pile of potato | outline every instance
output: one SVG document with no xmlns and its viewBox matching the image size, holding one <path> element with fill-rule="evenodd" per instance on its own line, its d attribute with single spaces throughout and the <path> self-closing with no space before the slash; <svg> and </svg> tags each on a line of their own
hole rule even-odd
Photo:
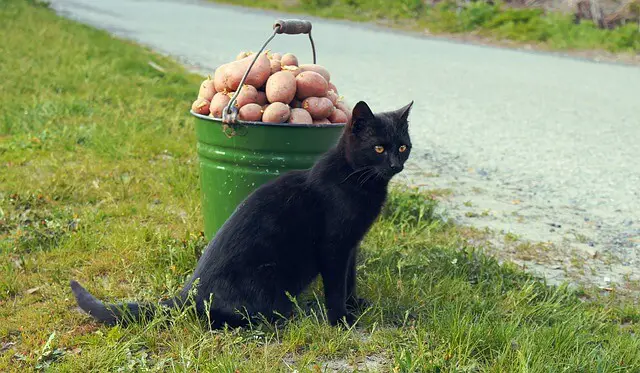
<svg viewBox="0 0 640 373">
<path fill-rule="evenodd" d="M 323 66 L 315 64 L 298 64 L 298 59 L 292 53 L 280 54 L 267 51 L 260 54 L 252 68 L 235 102 L 240 120 L 273 123 L 317 124 L 346 123 L 351 115 L 351 110 L 338 95 L 337 89 L 330 79 L 330 73 Z M 199 89 L 198 98 L 192 103 L 192 110 L 199 114 L 221 118 L 223 111 L 237 90 L 244 74 L 255 57 L 255 53 L 243 52 L 237 56 L 236 60 L 218 67 L 213 76 L 203 81 Z"/>
</svg>

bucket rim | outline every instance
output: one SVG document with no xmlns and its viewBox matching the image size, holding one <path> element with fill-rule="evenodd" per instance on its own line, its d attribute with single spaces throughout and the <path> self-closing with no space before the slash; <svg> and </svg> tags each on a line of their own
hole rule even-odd
<svg viewBox="0 0 640 373">
<path fill-rule="evenodd" d="M 236 124 L 252 126 L 271 127 L 310 128 L 337 128 L 344 127 L 346 123 L 317 124 L 309 124 L 287 123 L 271 123 L 250 121 L 246 121 L 238 120 Z M 222 119 L 196 113 L 192 110 L 189 112 L 194 116 L 201 119 L 206 120 L 217 123 L 222 124 Z"/>
</svg>

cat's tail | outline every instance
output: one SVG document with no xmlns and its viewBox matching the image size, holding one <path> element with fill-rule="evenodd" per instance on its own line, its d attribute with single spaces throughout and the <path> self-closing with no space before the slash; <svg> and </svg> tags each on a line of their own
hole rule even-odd
<svg viewBox="0 0 640 373">
<path fill-rule="evenodd" d="M 132 322 L 138 322 L 144 319 L 150 319 L 157 311 L 159 306 L 173 307 L 175 303 L 175 299 L 171 299 L 164 301 L 157 305 L 149 303 L 133 303 L 105 304 L 92 295 L 75 280 L 70 280 L 71 289 L 80 308 L 98 321 L 110 325 L 114 325 L 118 323 L 124 324 Z"/>
</svg>

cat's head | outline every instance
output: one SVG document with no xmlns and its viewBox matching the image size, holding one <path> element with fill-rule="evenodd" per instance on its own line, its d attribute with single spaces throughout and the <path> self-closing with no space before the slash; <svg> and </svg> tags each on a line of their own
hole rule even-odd
<svg viewBox="0 0 640 373">
<path fill-rule="evenodd" d="M 354 169 L 370 168 L 376 172 L 378 176 L 388 180 L 404 169 L 404 164 L 408 158 L 412 147 L 408 130 L 408 118 L 413 102 L 397 110 L 393 111 L 374 114 L 365 102 L 360 101 L 355 106 L 352 113 L 352 118 L 345 128 L 346 144 L 346 157 Z"/>
</svg>

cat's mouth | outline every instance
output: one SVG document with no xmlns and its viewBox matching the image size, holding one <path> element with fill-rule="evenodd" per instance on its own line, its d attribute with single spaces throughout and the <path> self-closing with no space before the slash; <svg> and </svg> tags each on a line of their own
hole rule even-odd
<svg viewBox="0 0 640 373">
<path fill-rule="evenodd" d="M 393 164 L 393 165 L 387 168 L 387 169 L 389 173 L 394 175 L 399 173 L 403 171 L 404 167 L 404 165 L 402 164 Z"/>
<path fill-rule="evenodd" d="M 378 172 L 379 176 L 385 179 L 390 179 L 392 178 L 403 170 L 403 167 L 397 167 L 393 168 L 387 168 L 383 170 Z"/>
</svg>

